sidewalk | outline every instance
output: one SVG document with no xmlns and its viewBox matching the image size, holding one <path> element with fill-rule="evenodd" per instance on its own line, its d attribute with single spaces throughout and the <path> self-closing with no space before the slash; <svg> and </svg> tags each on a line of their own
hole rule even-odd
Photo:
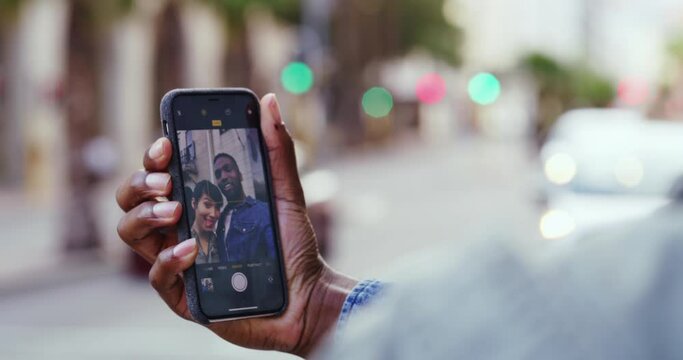
<svg viewBox="0 0 683 360">
<path fill-rule="evenodd" d="M 517 142 L 498 142 L 477 137 L 461 137 L 441 146 L 425 146 L 414 139 L 387 148 L 367 156 L 351 157 L 331 165 L 329 169 L 339 176 L 340 189 L 337 198 L 338 217 L 333 236 L 335 242 L 330 263 L 339 269 L 363 277 L 372 277 L 418 251 L 445 244 L 473 240 L 503 232 L 509 241 L 519 241 L 522 246 L 533 246 L 539 238 L 538 227 L 539 210 L 532 201 L 536 196 L 533 179 L 539 172 L 525 144 Z"/>
<path fill-rule="evenodd" d="M 0 254 L 0 296 L 39 288 L 52 287 L 90 277 L 117 272 L 123 263 L 120 253 L 125 249 L 114 242 L 116 235 L 112 222 L 116 220 L 116 208 L 106 203 L 113 203 L 113 198 L 107 199 L 101 195 L 97 202 L 98 206 L 104 204 L 104 210 L 97 213 L 109 214 L 101 218 L 100 229 L 104 246 L 98 257 L 78 255 L 66 255 L 60 247 L 60 235 L 62 230 L 59 225 L 61 220 L 59 210 L 37 201 L 18 191 L 5 190 L 0 190 L 0 227 L 5 232 L 2 238 L 3 250 Z M 112 193 L 111 185 L 105 185 L 99 191 L 103 193 Z"/>
<path fill-rule="evenodd" d="M 119 274 L 92 277 L 86 281 L 72 283 L 56 288 L 26 292 L 16 295 L 0 297 L 0 358 L 5 360 L 20 359 L 175 359 L 290 359 L 295 357 L 279 353 L 248 350 L 225 342 L 201 326 L 181 319 L 171 312 L 151 288 L 146 281 L 134 280 Z"/>
<path fill-rule="evenodd" d="M 20 274 L 29 276 L 26 272 L 33 268 L 51 267 L 57 264 L 59 258 L 53 255 L 55 244 L 53 240 L 56 224 L 51 209 L 42 208 L 20 193 L 3 190 L 0 194 L 0 227 L 4 233 L 2 237 L 3 250 L 0 254 L 0 284 L 4 284 Z"/>
</svg>

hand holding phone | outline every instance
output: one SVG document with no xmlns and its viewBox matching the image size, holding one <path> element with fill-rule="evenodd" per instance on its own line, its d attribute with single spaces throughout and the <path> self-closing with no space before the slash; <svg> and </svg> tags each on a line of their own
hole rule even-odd
<svg viewBox="0 0 683 360">
<path fill-rule="evenodd" d="M 206 323 L 252 317 L 277 315 L 286 308 L 286 286 L 268 156 L 261 130 L 259 101 L 249 89 L 176 89 L 166 94 L 161 103 L 161 123 L 165 136 L 171 141 L 173 153 L 168 167 L 173 183 L 172 197 L 181 202 L 185 212 L 177 224 L 178 238 L 193 238 L 197 249 L 194 265 L 185 271 L 184 278 L 189 307 L 195 320 Z"/>
<path fill-rule="evenodd" d="M 272 185 L 279 226 L 288 294 L 288 305 L 285 311 L 277 316 L 215 323 L 205 325 L 223 338 L 241 346 L 254 348 L 285 351 L 305 356 L 335 324 L 344 299 L 356 281 L 332 271 L 319 256 L 314 232 L 307 217 L 303 193 L 298 176 L 292 140 L 285 127 L 274 95 L 268 95 L 261 100 L 261 129 L 272 175 Z M 119 222 L 118 231 L 122 239 L 139 254 L 153 264 L 149 277 L 153 286 L 172 310 L 185 319 L 194 320 L 189 308 L 181 273 L 193 266 L 199 250 L 194 241 L 178 243 L 177 226 L 182 214 L 181 204 L 175 201 L 161 202 L 156 198 L 170 195 L 172 187 L 168 168 L 173 155 L 172 143 L 167 139 L 162 137 L 149 148 L 144 157 L 144 169 L 133 174 L 122 184 L 117 193 L 117 201 L 126 213 Z"/>
</svg>

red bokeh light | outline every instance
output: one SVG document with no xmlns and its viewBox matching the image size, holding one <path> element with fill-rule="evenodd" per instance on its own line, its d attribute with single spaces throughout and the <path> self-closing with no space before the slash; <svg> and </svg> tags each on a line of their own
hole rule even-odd
<svg viewBox="0 0 683 360">
<path fill-rule="evenodd" d="M 649 94 L 649 88 L 647 82 L 637 79 L 630 78 L 620 81 L 617 87 L 617 94 L 620 101 L 627 105 L 636 106 L 643 104 L 647 101 Z"/>
<path fill-rule="evenodd" d="M 441 101 L 444 97 L 446 93 L 446 84 L 443 78 L 438 74 L 432 72 L 421 77 L 418 81 L 416 88 L 416 94 L 418 98 L 422 103 L 431 104 L 435 104 Z"/>
</svg>

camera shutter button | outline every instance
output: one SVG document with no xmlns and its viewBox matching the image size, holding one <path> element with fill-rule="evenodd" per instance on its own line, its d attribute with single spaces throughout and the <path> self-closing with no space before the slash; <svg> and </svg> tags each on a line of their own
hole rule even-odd
<svg viewBox="0 0 683 360">
<path fill-rule="evenodd" d="M 248 283 L 247 278 L 244 274 L 240 272 L 237 272 L 232 275 L 231 282 L 231 284 L 234 290 L 238 292 L 242 292 L 246 290 Z"/>
</svg>

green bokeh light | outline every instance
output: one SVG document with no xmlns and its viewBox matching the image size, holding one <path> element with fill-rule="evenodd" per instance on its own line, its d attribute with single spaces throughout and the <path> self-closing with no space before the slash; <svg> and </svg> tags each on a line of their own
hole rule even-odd
<svg viewBox="0 0 683 360">
<path fill-rule="evenodd" d="M 374 87 L 365 92 L 362 99 L 362 106 L 366 114 L 375 118 L 379 118 L 387 116 L 391 111 L 394 105 L 392 96 L 389 91 L 381 87 Z"/>
<path fill-rule="evenodd" d="M 491 104 L 497 100 L 501 92 L 501 88 L 499 80 L 493 75 L 489 73 L 479 73 L 470 80 L 468 86 L 468 92 L 471 99 L 476 103 L 482 105 L 486 105 Z"/>
<path fill-rule="evenodd" d="M 282 70 L 281 77 L 281 81 L 284 88 L 289 92 L 295 94 L 304 94 L 310 90 L 314 82 L 314 77 L 313 72 L 307 64 L 300 62 L 291 62 Z"/>
</svg>

